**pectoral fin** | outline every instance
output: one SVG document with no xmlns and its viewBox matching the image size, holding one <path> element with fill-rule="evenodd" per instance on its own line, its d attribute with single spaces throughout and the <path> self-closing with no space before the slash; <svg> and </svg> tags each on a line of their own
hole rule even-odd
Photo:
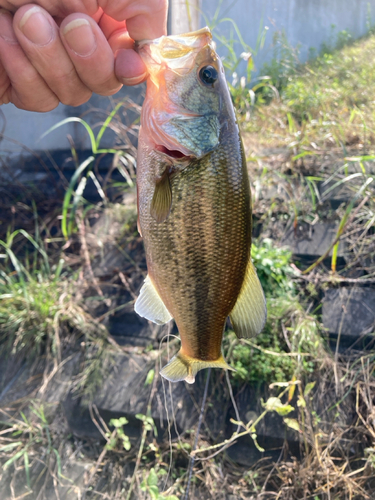
<svg viewBox="0 0 375 500">
<path fill-rule="evenodd" d="M 160 223 L 167 219 L 171 209 L 172 201 L 172 194 L 169 176 L 166 171 L 156 183 L 155 188 L 150 210 L 152 217 L 157 221 L 155 222 Z"/>
<path fill-rule="evenodd" d="M 230 315 L 230 319 L 234 330 L 238 338 L 250 338 L 255 336 L 263 329 L 266 319 L 267 313 L 265 296 L 254 266 L 250 259 L 247 269 L 243 285 L 240 294 L 234 307 Z"/>
<path fill-rule="evenodd" d="M 179 351 L 171 360 L 160 372 L 163 377 L 172 382 L 184 381 L 190 384 L 194 383 L 197 372 L 202 369 L 211 367 L 214 368 L 220 368 L 234 370 L 225 361 L 222 355 L 216 360 L 212 361 L 207 361 L 196 359 L 186 355 Z"/>
<path fill-rule="evenodd" d="M 141 289 L 134 307 L 135 311 L 141 316 L 160 325 L 168 322 L 173 319 L 163 302 L 148 275 L 147 276 Z"/>
</svg>

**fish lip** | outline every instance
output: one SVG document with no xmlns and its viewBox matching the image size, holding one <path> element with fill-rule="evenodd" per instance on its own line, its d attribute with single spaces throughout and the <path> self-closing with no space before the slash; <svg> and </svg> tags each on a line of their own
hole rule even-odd
<svg viewBox="0 0 375 500">
<path fill-rule="evenodd" d="M 174 162 L 181 163 L 189 162 L 197 158 L 196 156 L 191 154 L 187 155 L 186 155 L 179 150 L 172 150 L 161 144 L 155 144 L 154 148 L 153 149 L 162 155 L 166 157 Z"/>
<path fill-rule="evenodd" d="M 209 36 L 212 41 L 212 36 L 210 28 L 206 26 L 198 30 L 177 35 L 169 35 L 167 39 L 178 40 L 188 38 L 198 37 L 205 34 Z M 144 45 L 153 44 L 158 44 L 166 35 L 160 37 L 155 39 L 146 39 L 135 41 L 134 45 L 134 49 L 137 53 Z"/>
</svg>

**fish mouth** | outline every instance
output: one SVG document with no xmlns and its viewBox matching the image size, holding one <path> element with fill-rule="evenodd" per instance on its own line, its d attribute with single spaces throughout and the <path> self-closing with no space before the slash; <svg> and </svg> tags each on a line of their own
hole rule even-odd
<svg viewBox="0 0 375 500">
<path fill-rule="evenodd" d="M 186 155 L 180 151 L 178 150 L 173 150 L 169 149 L 163 145 L 156 145 L 154 149 L 166 155 L 175 160 L 188 160 L 192 159 L 192 155 Z"/>
</svg>

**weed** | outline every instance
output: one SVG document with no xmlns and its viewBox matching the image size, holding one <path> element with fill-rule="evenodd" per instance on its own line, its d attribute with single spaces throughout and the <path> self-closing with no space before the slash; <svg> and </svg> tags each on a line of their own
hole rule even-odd
<svg viewBox="0 0 375 500">
<path fill-rule="evenodd" d="M 24 412 L 20 411 L 20 418 L 11 418 L 11 426 L 5 427 L 0 434 L 0 459 L 2 462 L 2 469 L 5 471 L 13 467 L 17 468 L 17 464 L 22 463 L 25 476 L 25 481 L 21 481 L 27 486 L 27 495 L 37 490 L 43 486 L 41 480 L 48 470 L 54 470 L 58 479 L 63 477 L 61 465 L 60 449 L 60 443 L 50 428 L 50 422 L 48 422 L 43 404 L 33 400 L 30 405 L 30 411 L 28 417 Z M 8 444 L 1 444 L 3 443 L 8 441 Z"/>
<path fill-rule="evenodd" d="M 100 128 L 96 136 L 93 130 L 87 122 L 80 118 L 76 117 L 71 117 L 63 120 L 50 128 L 43 136 L 45 136 L 54 130 L 68 123 L 77 122 L 81 124 L 86 130 L 89 136 L 91 145 L 92 155 L 87 158 L 80 164 L 78 163 L 77 156 L 74 146 L 72 146 L 72 155 L 76 162 L 76 170 L 70 181 L 69 186 L 65 194 L 62 209 L 62 221 L 61 226 L 62 232 L 66 239 L 72 234 L 76 220 L 77 209 L 83 205 L 84 207 L 84 213 L 90 209 L 91 205 L 87 203 L 83 197 L 88 178 L 92 180 L 98 192 L 104 203 L 106 202 L 106 196 L 100 184 L 93 171 L 95 159 L 101 155 L 110 154 L 114 154 L 115 166 L 123 177 L 125 178 L 126 184 L 120 184 L 123 188 L 135 186 L 130 174 L 134 174 L 134 158 L 127 152 L 112 148 L 101 148 L 100 145 L 104 134 L 111 124 L 120 108 L 124 106 L 124 102 L 119 102 L 108 116 Z M 116 187 L 120 187 L 117 183 Z"/>
<path fill-rule="evenodd" d="M 106 446 L 106 450 L 114 450 L 117 446 L 118 442 L 120 442 L 122 447 L 127 451 L 129 451 L 131 447 L 131 443 L 129 437 L 125 433 L 122 426 L 127 425 L 128 421 L 125 417 L 121 417 L 118 419 L 112 419 L 109 421 L 109 425 L 115 427 L 116 433 L 113 437 L 111 433 L 107 432 L 106 436 L 108 440 Z"/>
<path fill-rule="evenodd" d="M 251 252 L 251 256 L 259 278 L 266 296 L 267 297 L 284 296 L 290 293 L 295 293 L 295 285 L 292 279 L 294 273 L 290 265 L 292 254 L 288 247 L 277 247 L 270 238 L 264 238 L 259 246 L 256 241 L 252 243 Z"/>
<path fill-rule="evenodd" d="M 274 52 L 273 57 L 270 63 L 265 63 L 262 68 L 261 73 L 262 75 L 266 75 L 270 77 L 272 83 L 279 91 L 284 88 L 287 84 L 291 75 L 295 75 L 297 72 L 297 68 L 300 63 L 299 56 L 300 46 L 292 47 L 288 41 L 285 31 L 276 31 L 273 36 L 273 48 Z"/>
<path fill-rule="evenodd" d="M 149 496 L 150 499 L 155 500 L 178 500 L 178 497 L 174 495 L 165 495 L 159 492 L 158 481 L 159 483 L 159 478 L 167 474 L 166 469 L 160 469 L 156 472 L 155 468 L 151 468 L 147 476 L 142 482 L 140 487 L 142 491 L 146 492 Z"/>
</svg>

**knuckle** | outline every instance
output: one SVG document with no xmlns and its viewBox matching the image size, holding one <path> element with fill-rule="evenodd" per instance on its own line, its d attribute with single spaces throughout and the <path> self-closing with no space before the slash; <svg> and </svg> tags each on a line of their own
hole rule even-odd
<svg viewBox="0 0 375 500">
<path fill-rule="evenodd" d="M 101 92 L 97 92 L 101 94 L 99 95 L 106 96 L 111 96 L 115 94 L 122 88 L 122 84 L 112 89 L 111 90 L 107 89 Z"/>
<path fill-rule="evenodd" d="M 112 75 L 111 74 L 108 78 L 98 84 L 97 83 L 94 85 L 90 85 L 91 90 L 96 93 L 103 96 L 110 96 L 118 92 L 122 86 L 122 84 Z"/>
<path fill-rule="evenodd" d="M 66 97 L 61 98 L 61 102 L 62 104 L 71 106 L 76 107 L 86 103 L 90 98 L 92 94 L 92 92 L 88 91 L 83 93 L 82 92 L 79 96 L 75 95 L 71 95 Z"/>
<path fill-rule="evenodd" d="M 60 101 L 55 96 L 51 94 L 51 95 L 47 97 L 42 100 L 33 101 L 30 99 L 26 99 L 24 98 L 18 102 L 13 103 L 19 108 L 27 111 L 42 112 L 47 112 L 51 111 L 57 107 Z"/>
</svg>

